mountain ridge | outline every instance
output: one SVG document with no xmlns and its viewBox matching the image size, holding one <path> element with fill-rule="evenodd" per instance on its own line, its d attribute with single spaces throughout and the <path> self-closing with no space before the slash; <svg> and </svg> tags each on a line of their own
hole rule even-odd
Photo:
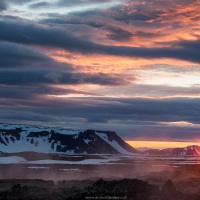
<svg viewBox="0 0 200 200">
<path fill-rule="evenodd" d="M 113 131 L 107 131 L 87 129 L 74 129 L 70 128 L 50 127 L 40 126 L 34 125 L 14 124 L 10 124 L 0 123 L 0 152 L 5 152 L 10 153 L 15 152 L 32 151 L 46 153 L 56 153 L 79 154 L 136 154 L 140 155 L 161 156 L 200 156 L 200 146 L 196 145 L 193 145 L 182 148 L 149 149 L 142 151 L 136 149 L 128 144 Z"/>
<path fill-rule="evenodd" d="M 162 150 L 158 149 L 150 149 L 142 152 L 145 154 L 154 155 L 171 156 L 199 156 L 200 154 L 200 146 L 198 145 L 189 145 L 191 146 L 187 146 L 182 148 L 170 148 L 160 149 Z"/>
<path fill-rule="evenodd" d="M 78 154 L 82 153 L 89 154 L 125 154 L 138 153 L 138 151 L 134 148 L 129 145 L 118 136 L 116 132 L 110 131 L 91 130 L 71 129 L 51 127 L 37 126 L 28 125 L 12 124 L 0 124 L 0 151 L 12 152 L 31 151 L 51 153 L 59 152 L 60 153 L 73 153 Z"/>
</svg>

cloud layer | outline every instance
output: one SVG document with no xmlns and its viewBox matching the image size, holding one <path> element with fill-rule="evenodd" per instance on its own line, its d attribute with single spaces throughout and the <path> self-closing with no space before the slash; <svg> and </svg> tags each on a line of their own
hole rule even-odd
<svg viewBox="0 0 200 200">
<path fill-rule="evenodd" d="M 3 122 L 33 123 L 89 128 L 117 130 L 123 137 L 129 139 L 149 139 L 182 140 L 197 139 L 199 134 L 200 114 L 199 94 L 200 82 L 199 78 L 200 70 L 200 25 L 200 3 L 196 0 L 187 1 L 169 0 L 171 1 L 155 0 L 150 1 L 128 0 L 119 1 L 107 0 L 100 1 L 94 0 L 76 0 L 72 1 L 60 0 L 31 1 L 25 0 L 1 0 L 0 5 L 0 56 L 0 102 L 1 112 L 0 117 Z"/>
<path fill-rule="evenodd" d="M 2 27 L 2 31 L 0 33 L 0 41 L 4 41 L 11 42 L 28 45 L 38 45 L 43 47 L 60 48 L 64 50 L 72 52 L 76 52 L 84 54 L 98 54 L 118 56 L 126 57 L 155 59 L 156 58 L 170 58 L 183 60 L 195 62 L 200 63 L 200 53 L 197 51 L 200 47 L 200 40 L 190 41 L 181 41 L 176 43 L 170 44 L 169 42 L 170 47 L 151 48 L 139 47 L 116 46 L 112 46 L 99 44 L 84 40 L 80 38 L 76 37 L 64 30 L 59 28 L 43 27 L 31 23 L 17 22 L 9 22 L 1 21 L 0 26 Z M 15 30 L 15 35 L 10 31 L 13 29 Z M 115 35 L 114 37 L 120 37 Z"/>
</svg>

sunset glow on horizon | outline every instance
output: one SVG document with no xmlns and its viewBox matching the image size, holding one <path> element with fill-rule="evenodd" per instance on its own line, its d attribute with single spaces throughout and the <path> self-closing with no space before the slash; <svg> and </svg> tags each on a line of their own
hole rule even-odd
<svg viewBox="0 0 200 200">
<path fill-rule="evenodd" d="M 128 144 L 135 148 L 144 148 L 157 149 L 174 148 L 182 148 L 193 145 L 200 145 L 200 142 L 193 142 L 195 141 L 187 142 L 183 142 L 167 141 L 126 141 Z"/>
</svg>

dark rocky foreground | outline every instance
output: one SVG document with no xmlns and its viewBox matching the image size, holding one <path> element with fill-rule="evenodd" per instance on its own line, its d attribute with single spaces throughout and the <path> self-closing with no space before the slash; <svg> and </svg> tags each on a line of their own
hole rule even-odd
<svg viewBox="0 0 200 200">
<path fill-rule="evenodd" d="M 172 182 L 169 179 L 160 190 L 158 186 L 149 184 L 146 182 L 136 179 L 125 179 L 108 181 L 106 180 L 100 179 L 96 181 L 83 180 L 85 181 L 61 181 L 56 184 L 52 181 L 36 180 L 0 180 L 0 200 L 50 200 L 85 199 L 112 199 L 145 200 L 199 200 L 200 196 L 196 195 L 191 195 L 182 193 L 176 190 Z"/>
</svg>

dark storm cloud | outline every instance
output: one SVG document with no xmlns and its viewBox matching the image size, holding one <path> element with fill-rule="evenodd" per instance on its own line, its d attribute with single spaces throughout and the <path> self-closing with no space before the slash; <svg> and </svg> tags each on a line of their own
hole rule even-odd
<svg viewBox="0 0 200 200">
<path fill-rule="evenodd" d="M 46 18 L 41 20 L 41 23 L 48 24 L 58 24 L 65 25 L 63 24 L 68 25 L 86 25 L 96 28 L 100 28 L 106 26 L 103 24 L 98 22 L 90 21 L 84 21 L 80 19 L 74 18 L 70 19 L 65 15 L 54 14 L 50 14 L 49 13 L 48 18 Z M 86 19 L 88 20 L 87 17 Z"/>
<path fill-rule="evenodd" d="M 68 88 L 65 87 L 64 89 L 53 86 L 47 85 L 38 85 L 15 86 L 11 87 L 7 85 L 0 85 L 0 98 L 5 99 L 20 99 L 24 101 L 29 100 L 40 100 L 41 95 L 59 95 L 78 94 L 94 96 L 98 96 L 98 94 L 93 93 L 85 91 L 80 90 L 76 90 Z"/>
<path fill-rule="evenodd" d="M 22 5 L 20 4 L 30 3 L 30 1 L 34 2 L 34 0 L 7 0 L 8 3 L 17 4 Z"/>
<path fill-rule="evenodd" d="M 88 95 L 93 96 L 102 96 L 95 93 L 85 91 L 81 90 L 78 90 L 67 88 L 68 87 L 62 88 L 55 87 L 55 84 L 54 86 L 50 86 L 42 87 L 42 89 L 41 93 L 39 93 L 40 94 L 57 95 L 61 95 L 76 94 Z M 38 90 L 37 89 L 35 93 L 37 93 L 38 95 Z"/>
<path fill-rule="evenodd" d="M 146 8 L 142 9 L 139 9 L 135 12 L 128 12 L 128 8 L 124 10 L 118 10 L 113 14 L 113 18 L 118 21 L 130 22 L 131 21 L 147 21 L 154 20 L 158 19 L 160 15 L 165 13 L 165 11 L 163 10 L 146 10 Z M 136 7 L 132 8 L 135 9 L 135 8 Z"/>
<path fill-rule="evenodd" d="M 36 123 L 38 120 L 39 119 L 41 123 L 47 122 L 51 122 L 55 121 L 56 117 L 50 116 L 46 116 L 42 114 L 34 113 L 35 112 L 24 111 L 20 109 L 12 110 L 11 108 L 8 113 L 8 109 L 4 108 L 1 108 L 2 112 L 4 112 L 4 115 L 2 115 L 0 113 L 1 118 L 3 116 L 2 121 L 6 120 L 6 124 L 9 121 L 16 121 L 16 117 L 18 114 L 18 118 L 17 120 L 21 125 L 22 121 L 25 121 L 27 123 L 31 121 Z M 26 119 L 23 117 L 26 116 Z"/>
<path fill-rule="evenodd" d="M 107 33 L 107 37 L 112 40 L 121 41 L 125 41 L 131 39 L 134 34 L 131 32 L 122 28 L 115 26 L 113 26 L 105 24 L 92 21 L 86 21 L 74 19 L 67 20 L 66 17 L 67 16 L 57 16 L 57 19 L 56 17 L 54 18 L 43 19 L 41 22 L 47 24 L 58 24 L 73 25 L 77 25 L 77 29 L 80 25 L 92 26 L 91 27 L 100 29 L 105 30 L 110 33 Z M 86 20 L 88 20 L 87 18 Z"/>
<path fill-rule="evenodd" d="M 148 59 L 157 58 L 172 58 L 194 62 L 200 62 L 200 54 L 198 50 L 200 46 L 199 40 L 192 42 L 188 41 L 187 45 L 183 45 L 180 41 L 177 45 L 181 45 L 181 48 L 176 47 L 156 48 L 131 47 L 121 46 L 113 46 L 103 45 L 83 40 L 68 33 L 62 29 L 54 28 L 48 28 L 34 25 L 34 24 L 10 22 L 1 21 L 0 25 L 2 29 L 0 33 L 0 41 L 7 41 L 29 45 L 38 45 L 48 47 L 61 48 L 69 51 L 82 53 L 83 54 L 100 54 L 121 56 L 132 57 L 150 58 Z"/>
<path fill-rule="evenodd" d="M 91 5 L 98 4 L 108 3 L 111 1 L 107 0 L 100 0 L 102 1 L 96 0 L 72 0 L 74 1 L 68 0 L 59 0 L 56 2 L 51 2 L 51 3 L 46 1 L 42 1 L 38 2 L 36 1 L 29 5 L 29 8 L 32 9 L 42 8 L 49 7 L 56 9 L 56 8 L 63 7 L 69 8 L 70 7 L 79 7 Z M 26 3 L 26 0 L 22 1 L 21 3 Z"/>
<path fill-rule="evenodd" d="M 18 20 L 23 19 L 17 16 L 10 15 L 0 14 L 0 20 L 4 21 L 3 20 L 5 21 L 10 20 Z"/>
<path fill-rule="evenodd" d="M 104 29 L 110 32 L 110 33 L 107 34 L 108 38 L 112 40 L 120 41 L 124 41 L 129 40 L 132 38 L 133 34 L 132 32 L 131 34 L 131 32 L 118 27 L 105 25 L 106 26 L 103 26 Z"/>
<path fill-rule="evenodd" d="M 7 10 L 7 6 L 6 1 L 2 0 L 0 2 L 0 11 Z"/>
<path fill-rule="evenodd" d="M 71 26 L 72 25 L 76 26 L 77 30 L 79 27 L 81 30 L 81 25 L 89 26 L 99 30 L 105 30 L 110 33 L 107 33 L 106 35 L 109 39 L 119 41 L 124 41 L 129 40 L 134 37 L 147 38 L 154 38 L 166 35 L 167 34 L 160 31 L 155 32 L 143 31 L 138 31 L 132 32 L 124 29 L 120 27 L 109 25 L 109 23 L 107 24 L 99 22 L 91 21 L 86 17 L 82 17 L 81 20 L 76 18 L 72 18 L 68 19 L 67 16 L 63 15 L 55 15 L 51 16 L 50 14 L 49 18 L 41 20 L 41 23 L 48 24 L 53 25 L 51 24 L 58 25 L 67 25 Z M 145 26 L 144 23 L 143 26 Z"/>
<path fill-rule="evenodd" d="M 135 13 L 134 12 L 130 14 L 131 13 L 127 13 L 123 11 L 122 13 L 120 10 L 120 12 L 114 15 L 113 17 L 115 20 L 128 22 L 131 21 L 146 21 L 153 20 L 157 19 L 160 15 L 164 13 L 163 11 L 152 11 L 148 12 L 138 11 Z"/>
<path fill-rule="evenodd" d="M 165 122 L 176 121 L 187 121 L 199 124 L 200 122 L 200 114 L 196 111 L 200 110 L 200 104 L 198 99 L 165 99 L 161 100 L 139 99 L 99 99 L 96 103 L 96 98 L 92 100 L 93 106 L 89 107 L 82 105 L 81 107 L 77 105 L 78 106 L 77 110 L 78 115 L 80 115 L 78 109 L 83 112 L 87 110 L 91 114 L 87 117 L 90 119 L 102 118 L 108 120 L 106 121 L 113 120 L 122 120 L 126 121 L 130 120 L 137 121 Z M 98 101 L 98 106 L 97 104 Z"/>
<path fill-rule="evenodd" d="M 167 34 L 163 33 L 160 31 L 153 33 L 155 32 L 149 32 L 139 31 L 135 31 L 137 32 L 133 33 L 133 37 L 134 36 L 142 38 L 156 38 L 157 37 L 166 35 Z"/>
<path fill-rule="evenodd" d="M 3 119 L 12 118 L 13 120 L 17 120 L 19 115 L 21 116 L 21 120 L 27 121 L 36 121 L 34 116 L 38 116 L 37 121 L 43 121 L 46 115 L 46 121 L 50 122 L 54 120 L 55 124 L 63 123 L 68 124 L 68 122 L 74 123 L 79 127 L 83 121 L 85 127 L 94 128 L 101 127 L 101 129 L 109 129 L 121 131 L 121 135 L 126 137 L 139 138 L 144 137 L 149 138 L 176 138 L 187 139 L 190 137 L 194 137 L 198 134 L 198 129 L 193 126 L 193 128 L 185 127 L 178 128 L 178 127 L 171 125 L 159 124 L 162 122 L 174 122 L 185 121 L 196 124 L 200 124 L 200 116 L 199 112 L 200 108 L 200 103 L 198 99 L 188 99 L 184 98 L 170 99 L 127 99 L 105 98 L 88 98 L 44 99 L 41 98 L 37 101 L 33 100 L 27 101 L 20 100 L 12 101 L 8 100 L 6 101 L 0 99 L 0 104 L 3 105 L 5 112 L 1 112 L 0 117 Z M 29 113 L 29 120 L 26 115 L 20 115 L 20 113 Z M 23 104 L 23 108 L 18 108 L 14 106 Z M 188 134 L 190 130 L 192 134 Z"/>
<path fill-rule="evenodd" d="M 196 49 L 196 50 L 200 48 L 200 36 L 198 36 L 198 40 L 189 41 L 185 40 L 186 41 L 183 40 L 177 43 L 177 45 L 179 45 L 181 47 L 191 49 L 191 50 Z"/>
<path fill-rule="evenodd" d="M 100 0 L 102 1 L 96 0 L 72 0 L 74 1 L 68 0 L 60 0 L 55 4 L 58 6 L 80 6 L 92 4 L 98 4 L 107 3 L 111 1 L 109 0 Z"/>
<path fill-rule="evenodd" d="M 18 99 L 29 100 L 34 98 L 35 100 L 34 87 L 33 87 L 27 88 L 29 87 L 24 87 L 20 88 L 15 86 L 16 87 L 11 87 L 13 88 L 4 85 L 0 85 L 0 98 L 5 99 Z"/>
<path fill-rule="evenodd" d="M 80 118 L 85 118 L 89 122 L 97 122 L 103 120 L 107 122 L 107 123 L 111 120 L 118 120 L 122 122 L 133 123 L 130 121 L 147 122 L 172 122 L 185 121 L 190 122 L 196 124 L 200 124 L 200 113 L 198 112 L 200 109 L 200 103 L 198 99 L 188 99 L 184 98 L 168 99 L 161 99 L 157 100 L 153 99 L 134 99 L 98 98 L 69 98 L 64 100 L 60 99 L 49 99 L 48 101 L 39 103 L 30 101 L 26 102 L 25 105 L 30 106 L 37 112 L 42 112 L 48 108 L 48 112 L 52 112 L 52 115 L 56 115 L 66 116 L 66 112 L 68 113 L 67 117 Z M 40 106 L 37 108 L 38 104 Z"/>
<path fill-rule="evenodd" d="M 86 84 L 109 85 L 115 86 L 116 85 L 122 85 L 130 83 L 131 80 L 130 77 L 114 74 L 106 74 L 100 73 L 92 74 L 86 73 L 88 74 L 71 72 L 62 71 L 58 69 L 54 71 L 43 68 L 39 68 L 41 69 L 33 69 L 5 71 L 0 71 L 0 84 L 7 85 L 31 85 L 52 84 L 67 84 L 69 85 Z"/>
<path fill-rule="evenodd" d="M 1 57 L 0 62 L 0 68 L 10 67 L 8 68 L 17 67 L 23 67 L 21 66 L 29 67 L 33 66 L 35 64 L 41 63 L 40 64 L 49 62 L 49 63 L 53 61 L 53 60 L 46 56 L 30 48 L 26 47 L 25 46 L 7 42 L 0 42 L 0 53 Z"/>
</svg>

